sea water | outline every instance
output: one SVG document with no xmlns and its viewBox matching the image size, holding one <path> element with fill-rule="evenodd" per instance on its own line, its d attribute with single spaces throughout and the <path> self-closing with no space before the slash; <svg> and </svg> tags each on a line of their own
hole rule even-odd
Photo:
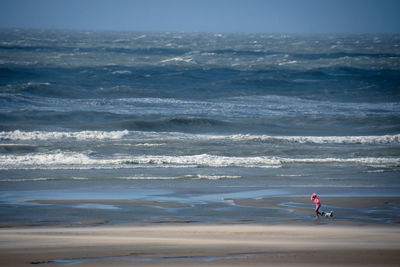
<svg viewBox="0 0 400 267">
<path fill-rule="evenodd" d="M 56 220 L 78 221 L 83 217 L 129 222 L 174 219 L 201 221 L 248 220 L 263 221 L 269 213 L 270 218 L 289 216 L 286 211 L 264 210 L 234 206 L 225 198 L 261 198 L 271 196 L 298 195 L 307 197 L 314 192 L 335 196 L 376 195 L 400 195 L 400 35 L 303 35 L 105 32 L 1 29 L 0 34 L 0 200 L 5 206 L 0 215 L 0 221 L 39 221 L 48 218 Z M 120 199 L 186 203 L 191 207 L 183 210 L 143 206 L 117 207 L 91 204 L 55 206 L 34 204 L 26 201 L 41 199 L 89 199 Z"/>
</svg>

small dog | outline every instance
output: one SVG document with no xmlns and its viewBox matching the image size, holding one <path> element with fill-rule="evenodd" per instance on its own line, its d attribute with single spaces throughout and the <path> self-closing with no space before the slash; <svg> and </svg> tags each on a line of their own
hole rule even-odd
<svg viewBox="0 0 400 267">
<path fill-rule="evenodd" d="M 326 217 L 333 217 L 333 211 L 331 211 L 329 212 L 322 214 Z"/>
</svg>

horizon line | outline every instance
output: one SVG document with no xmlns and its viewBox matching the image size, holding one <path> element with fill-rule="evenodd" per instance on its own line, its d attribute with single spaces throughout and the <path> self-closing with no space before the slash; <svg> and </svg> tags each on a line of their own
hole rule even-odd
<svg viewBox="0 0 400 267">
<path fill-rule="evenodd" d="M 216 35 L 220 34 L 233 35 L 252 35 L 250 34 L 261 35 L 265 34 L 268 35 L 400 35 L 400 33 L 394 32 L 282 32 L 278 32 L 240 31 L 197 31 L 159 30 L 154 30 L 114 29 L 100 29 L 80 28 L 76 28 L 42 27 L 44 28 L 36 27 L 16 27 L 0 26 L 0 30 L 19 30 L 42 31 L 65 31 L 88 32 L 101 32 L 108 33 L 106 32 L 125 33 L 136 33 L 159 34 L 167 34 L 165 33 L 174 34 L 212 34 Z"/>
</svg>

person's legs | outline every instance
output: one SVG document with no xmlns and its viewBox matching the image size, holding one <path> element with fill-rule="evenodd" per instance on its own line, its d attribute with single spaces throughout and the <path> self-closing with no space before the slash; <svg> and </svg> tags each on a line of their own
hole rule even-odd
<svg viewBox="0 0 400 267">
<path fill-rule="evenodd" d="M 324 214 L 324 212 L 320 213 L 322 212 L 319 212 L 319 210 L 321 206 L 322 205 L 317 205 L 315 210 L 317 218 L 319 215 L 323 216 Z"/>
</svg>

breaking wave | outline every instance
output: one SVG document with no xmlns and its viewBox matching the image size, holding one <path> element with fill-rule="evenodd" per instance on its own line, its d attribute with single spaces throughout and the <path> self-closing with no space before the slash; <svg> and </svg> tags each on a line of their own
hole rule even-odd
<svg viewBox="0 0 400 267">
<path fill-rule="evenodd" d="M 230 167 L 253 168 L 279 168 L 293 164 L 324 164 L 328 163 L 361 165 L 375 167 L 400 167 L 400 158 L 388 157 L 370 157 L 338 158 L 333 157 L 325 158 L 295 158 L 273 157 L 266 156 L 258 157 L 233 157 L 204 154 L 185 156 L 165 156 L 167 155 L 153 156 L 146 155 L 140 156 L 128 156 L 115 159 L 105 158 L 107 159 L 91 157 L 83 153 L 69 152 L 59 152 L 55 153 L 33 153 L 22 155 L 0 155 L 0 170 L 15 169 L 107 169 L 130 168 L 221 168 Z M 193 178 L 202 179 L 201 175 Z"/>
<path fill-rule="evenodd" d="M 121 131 L 90 131 L 68 132 L 61 132 L 33 131 L 29 132 L 17 130 L 14 131 L 4 132 L 0 132 L 0 141 L 6 140 L 10 140 L 14 141 L 18 140 L 22 140 L 26 141 L 31 140 L 46 140 L 69 139 L 83 140 L 96 139 L 100 140 L 109 139 L 119 139 L 126 135 L 130 134 L 127 130 Z"/>
<path fill-rule="evenodd" d="M 117 140 L 128 136 L 162 141 L 174 139 L 179 140 L 199 140 L 204 141 L 211 140 L 224 140 L 236 142 L 246 142 L 281 143 L 318 144 L 400 144 L 400 134 L 388 135 L 362 136 L 282 136 L 260 135 L 243 134 L 223 135 L 195 134 L 175 132 L 134 131 L 123 130 L 119 131 L 82 131 L 72 132 L 50 131 L 26 131 L 17 130 L 13 131 L 4 131 L 0 132 L 0 141 L 21 141 L 40 140 L 38 141 L 70 139 L 79 140 Z M 195 124 L 204 125 L 219 123 L 217 121 L 188 118 L 189 119 L 167 119 L 174 124 L 191 125 Z M 142 143 L 135 146 L 160 146 L 160 143 Z"/>
<path fill-rule="evenodd" d="M 242 135 L 237 135 L 214 137 L 215 139 L 222 138 L 227 138 L 236 141 L 258 141 L 270 143 L 277 142 L 298 143 L 305 144 L 303 143 L 326 144 L 400 144 L 400 134 L 392 135 L 370 136 L 280 136 L 258 135 Z"/>
</svg>

